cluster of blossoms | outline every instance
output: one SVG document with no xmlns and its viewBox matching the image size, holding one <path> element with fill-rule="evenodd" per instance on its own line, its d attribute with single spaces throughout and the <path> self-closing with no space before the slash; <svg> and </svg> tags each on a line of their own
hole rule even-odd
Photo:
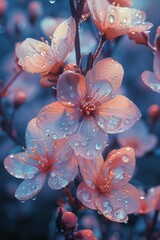
<svg viewBox="0 0 160 240">
<path fill-rule="evenodd" d="M 31 120 L 27 126 L 26 135 L 26 151 L 9 155 L 4 162 L 5 168 L 9 173 L 17 178 L 24 179 L 17 189 L 15 195 L 19 200 L 26 200 L 35 197 L 44 185 L 47 178 L 49 187 L 55 190 L 64 188 L 80 174 L 83 179 L 77 189 L 76 196 L 83 205 L 91 209 L 95 209 L 102 213 L 106 218 L 116 222 L 126 222 L 128 219 L 128 214 L 135 212 L 143 212 L 145 207 L 144 199 L 141 192 L 135 188 L 132 184 L 128 183 L 132 176 L 135 166 L 135 151 L 137 156 L 142 156 L 156 145 L 157 141 L 156 137 L 148 134 L 146 127 L 139 123 L 138 130 L 144 128 L 144 135 L 139 137 L 139 142 L 137 142 L 137 138 L 133 141 L 135 134 L 134 130 L 132 132 L 132 141 L 127 140 L 127 132 L 119 134 L 129 129 L 141 118 L 141 113 L 137 106 L 130 100 L 126 97 L 116 94 L 121 85 L 124 73 L 123 67 L 116 61 L 111 58 L 106 58 L 93 64 L 84 74 L 80 66 L 65 65 L 65 61 L 74 44 L 77 31 L 75 17 L 71 17 L 59 25 L 51 38 L 51 45 L 47 42 L 29 38 L 16 45 L 16 55 L 20 66 L 27 72 L 41 74 L 41 78 L 40 82 L 44 87 L 56 87 L 56 101 L 42 108 L 37 117 Z M 133 35 L 146 31 L 151 28 L 152 24 L 145 22 L 146 15 L 142 11 L 131 8 L 132 2 L 127 0 L 123 1 L 88 0 L 87 3 L 92 18 L 105 40 L 109 40 L 125 34 L 129 34 Z M 148 72 L 143 72 L 142 77 L 143 81 L 153 89 L 159 92 L 159 87 L 158 82 L 160 78 L 159 59 L 159 30 L 158 28 L 156 40 L 156 47 L 154 59 L 154 73 Z M 102 155 L 108 144 L 108 134 L 118 134 L 117 138 L 122 148 L 110 152 L 106 159 Z M 146 199 L 155 198 L 155 192 L 159 193 L 159 189 L 150 195 Z M 144 149 L 140 148 L 140 143 L 145 141 Z M 153 143 L 148 145 L 147 140 Z"/>
</svg>

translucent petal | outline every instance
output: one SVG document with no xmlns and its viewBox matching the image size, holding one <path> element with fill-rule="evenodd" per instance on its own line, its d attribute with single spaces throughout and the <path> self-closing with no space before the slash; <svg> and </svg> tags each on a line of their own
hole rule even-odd
<svg viewBox="0 0 160 240">
<path fill-rule="evenodd" d="M 68 186 L 69 181 L 66 179 L 62 177 L 58 176 L 52 177 L 50 175 L 48 182 L 49 187 L 55 190 L 61 189 L 65 187 L 67 184 Z"/>
<path fill-rule="evenodd" d="M 84 117 L 76 133 L 72 134 L 68 139 L 69 143 L 74 150 L 76 154 L 88 159 L 92 159 L 98 157 L 102 152 L 107 145 L 108 143 L 108 134 L 107 134 L 101 130 L 92 118 L 88 117 Z"/>
<path fill-rule="evenodd" d="M 24 201 L 22 200 L 27 200 L 36 196 L 40 191 L 44 185 L 46 177 L 46 174 L 38 174 L 40 175 L 36 175 L 34 178 L 25 180 L 19 185 L 15 193 L 15 197 L 18 199 Z"/>
<path fill-rule="evenodd" d="M 52 39 L 51 48 L 56 54 L 56 56 L 55 57 L 58 62 L 64 62 L 68 54 L 71 50 L 73 46 L 75 38 L 76 31 L 76 27 L 74 18 L 72 16 L 65 21 L 60 24 L 56 29 L 53 35 Z"/>
<path fill-rule="evenodd" d="M 36 161 L 33 166 L 31 160 L 27 155 L 27 153 L 25 153 L 21 152 L 23 153 L 12 154 L 5 158 L 4 163 L 5 169 L 12 175 L 17 178 L 25 179 L 29 179 L 34 177 L 36 173 L 40 172 L 39 171 L 38 167 L 36 165 Z"/>
<path fill-rule="evenodd" d="M 47 155 L 51 156 L 55 150 L 54 146 L 55 144 L 55 142 L 51 136 L 50 136 L 46 133 L 42 132 L 42 131 L 37 125 L 37 118 L 33 118 L 28 124 L 26 131 L 25 137 L 27 149 L 27 151 L 31 153 L 35 151 L 35 149 L 40 156 Z"/>
<path fill-rule="evenodd" d="M 97 86 L 100 88 L 99 93 L 100 91 L 100 95 L 106 95 L 106 97 L 113 93 L 120 87 L 124 73 L 123 67 L 116 61 L 115 61 L 111 58 L 106 58 L 96 63 L 92 69 L 87 73 L 86 78 L 88 87 L 92 89 L 93 88 L 95 88 L 96 91 Z M 103 92 L 104 84 L 101 83 L 106 82 L 105 88 L 105 92 Z M 100 84 L 98 85 L 94 85 L 97 84 L 100 80 Z M 101 89 L 100 87 L 101 85 Z"/>
<path fill-rule="evenodd" d="M 115 150 L 111 151 L 107 157 L 101 170 L 101 174 L 99 177 L 99 183 L 100 187 L 103 192 L 112 190 L 113 189 L 119 188 L 128 182 L 131 178 L 132 177 L 135 166 L 135 154 L 133 149 L 129 147 L 126 147 L 122 148 L 118 149 L 120 150 Z"/>
<path fill-rule="evenodd" d="M 79 106 L 81 105 L 81 101 L 86 97 L 86 84 L 85 79 L 83 75 L 74 73 L 70 71 L 67 71 L 61 75 L 57 83 L 57 97 L 58 101 L 63 102 L 65 102 L 62 104 L 67 104 L 68 107 L 68 102 L 69 104 L 75 106 L 73 105 Z"/>
<path fill-rule="evenodd" d="M 100 108 L 96 111 L 96 116 L 97 122 L 100 127 L 100 128 L 109 133 L 115 133 L 122 132 L 132 127 L 136 121 L 140 119 L 141 115 L 141 114 L 137 106 L 127 98 L 123 96 L 117 96 L 104 103 L 98 107 Z"/>
<path fill-rule="evenodd" d="M 51 49 L 49 45 L 45 43 L 31 38 L 28 38 L 21 43 L 17 44 L 16 50 L 15 51 L 17 56 L 19 60 L 19 63 L 23 68 L 25 70 L 28 72 L 34 73 L 47 74 L 55 63 L 55 56 Z"/>
<path fill-rule="evenodd" d="M 154 73 L 149 71 L 144 71 L 141 76 L 144 83 L 154 91 L 158 92 L 159 94 L 160 92 L 160 79 L 158 79 Z"/>
<path fill-rule="evenodd" d="M 102 156 L 97 157 L 99 158 L 94 158 L 90 160 L 91 159 L 85 159 L 79 156 L 76 157 L 80 170 L 80 172 L 82 176 L 84 181 L 90 188 L 94 189 L 96 187 L 96 183 L 98 176 L 99 178 L 100 170 L 104 161 L 102 157 Z"/>
<path fill-rule="evenodd" d="M 100 197 L 95 200 L 95 203 L 98 209 L 104 216 L 112 221 L 119 222 L 125 222 L 129 219 L 128 218 L 127 214 L 129 214 L 137 211 L 139 207 L 139 198 L 140 196 L 138 190 L 130 184 L 128 184 L 123 187 L 124 188 L 114 190 L 108 194 L 98 196 Z"/>
<path fill-rule="evenodd" d="M 77 189 L 77 192 L 76 193 L 77 197 L 82 204 L 87 207 L 91 209 L 97 209 L 96 205 L 95 204 L 95 200 L 96 200 L 98 196 L 98 192 L 95 188 L 94 190 L 89 188 L 83 181 L 82 183 L 80 183 Z"/>
<path fill-rule="evenodd" d="M 42 131 L 46 132 L 47 135 L 51 136 L 54 140 L 58 139 L 63 138 L 74 133 L 77 129 L 79 125 L 79 112 L 75 109 L 71 107 L 68 107 L 68 108 L 64 106 L 58 102 L 54 102 L 54 103 L 48 105 L 43 108 L 38 115 L 37 120 L 37 124 L 42 130 Z"/>
</svg>

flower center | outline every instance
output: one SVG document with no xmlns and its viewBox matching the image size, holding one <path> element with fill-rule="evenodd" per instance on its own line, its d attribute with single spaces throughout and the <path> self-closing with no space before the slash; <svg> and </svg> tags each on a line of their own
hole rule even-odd
<svg viewBox="0 0 160 240">
<path fill-rule="evenodd" d="M 92 113 L 96 110 L 96 106 L 92 101 L 88 100 L 84 100 L 82 103 L 82 105 L 81 110 L 83 114 L 88 116 L 92 114 L 94 114 Z"/>
</svg>

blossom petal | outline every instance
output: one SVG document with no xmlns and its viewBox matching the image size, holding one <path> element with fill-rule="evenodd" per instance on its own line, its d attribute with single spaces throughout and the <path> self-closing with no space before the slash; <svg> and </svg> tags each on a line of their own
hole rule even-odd
<svg viewBox="0 0 160 240">
<path fill-rule="evenodd" d="M 15 197 L 18 199 L 24 201 L 22 200 L 27 200 L 36 196 L 40 191 L 44 185 L 46 177 L 46 174 L 38 174 L 40 175 L 36 175 L 34 178 L 25 180 L 19 185 L 15 193 Z"/>
<path fill-rule="evenodd" d="M 43 132 L 42 131 L 37 125 L 37 118 L 33 118 L 28 124 L 26 131 L 25 137 L 27 149 L 28 152 L 31 153 L 35 151 L 36 150 L 40 156 L 46 155 L 47 154 L 51 156 L 52 155 L 54 150 L 55 150 L 54 145 L 55 145 L 54 141 L 55 142 L 51 137 Z"/>
<path fill-rule="evenodd" d="M 58 139 L 63 138 L 69 135 L 74 133 L 77 129 L 79 125 L 79 114 L 77 110 L 71 107 L 69 107 L 67 108 L 58 102 L 54 102 L 54 103 L 48 105 L 43 108 L 38 115 L 37 120 L 37 124 L 42 130 L 43 131 L 47 133 L 45 134 L 52 136 L 53 139 Z"/>
<path fill-rule="evenodd" d="M 84 117 L 76 133 L 72 134 L 68 139 L 69 143 L 74 150 L 76 154 L 88 159 L 95 158 L 99 156 L 107 145 L 108 141 L 108 134 L 101 130 L 92 118 L 86 117 Z"/>
<path fill-rule="evenodd" d="M 99 198 L 96 198 L 95 203 L 98 209 L 104 216 L 112 221 L 119 222 L 126 222 L 128 219 L 127 213 L 128 214 L 132 213 L 139 209 L 139 198 L 140 196 L 138 191 L 135 187 L 130 184 L 126 184 L 123 188 L 113 190 L 111 193 L 103 195 L 100 195 Z"/>
<path fill-rule="evenodd" d="M 105 19 L 105 12 L 106 12 L 109 5 L 108 1 L 100 0 L 99 1 L 93 0 L 87 0 L 87 2 L 89 9 L 91 13 L 91 15 L 96 25 L 101 29 L 102 29 L 103 23 Z"/>
<path fill-rule="evenodd" d="M 15 52 L 16 52 L 16 56 L 18 57 L 19 61 L 19 63 L 25 71 L 33 73 L 47 74 L 55 63 L 55 58 L 54 54 L 51 50 L 50 46 L 49 45 L 45 43 L 31 38 L 28 38 L 21 43 L 17 44 Z"/>
<path fill-rule="evenodd" d="M 89 188 L 83 181 L 82 183 L 80 183 L 77 189 L 77 192 L 76 193 L 77 197 L 82 204 L 87 207 L 91 209 L 97 209 L 96 205 L 95 204 L 95 200 L 96 200 L 98 196 L 98 192 L 95 188 L 94 190 Z"/>
<path fill-rule="evenodd" d="M 26 179 L 30 179 L 34 177 L 36 173 L 40 172 L 39 171 L 38 166 L 37 168 L 36 163 L 34 164 L 32 164 L 31 160 L 27 155 L 27 153 L 25 153 L 21 152 L 23 153 L 12 154 L 5 158 L 4 163 L 5 168 L 9 173 L 17 178 Z"/>
<path fill-rule="evenodd" d="M 144 83 L 150 88 L 154 91 L 158 92 L 159 94 L 160 92 L 160 79 L 157 79 L 156 75 L 152 72 L 148 71 L 144 71 L 141 76 Z"/>
<path fill-rule="evenodd" d="M 74 73 L 70 71 L 66 71 L 66 72 L 62 74 L 57 83 L 57 97 L 58 101 L 63 102 L 65 102 L 62 104 L 67 104 L 68 107 L 68 103 L 73 106 L 75 105 L 77 106 L 79 105 L 80 107 L 81 102 L 86 96 L 86 86 L 85 79 L 83 75 Z"/>
<path fill-rule="evenodd" d="M 94 189 L 96 187 L 96 183 L 97 179 L 99 176 L 100 170 L 104 161 L 101 155 L 97 158 L 94 158 L 90 160 L 91 159 L 85 159 L 79 156 L 76 157 L 80 170 L 80 172 L 82 176 L 84 181 L 90 188 Z"/>
<path fill-rule="evenodd" d="M 122 132 L 132 127 L 137 120 L 141 117 L 141 114 L 137 106 L 131 101 L 127 98 L 123 96 L 116 96 L 100 106 L 96 113 L 97 122 L 100 127 L 100 128 L 109 133 L 115 133 Z"/>
<path fill-rule="evenodd" d="M 139 120 L 134 126 L 127 131 L 124 132 L 117 135 L 117 139 L 120 145 L 124 147 L 127 146 L 129 146 L 133 148 L 137 157 L 141 157 L 147 152 L 148 152 L 153 149 L 156 145 L 158 140 L 156 135 L 152 134 L 149 134 L 147 126 L 142 120 Z"/>
<path fill-rule="evenodd" d="M 53 177 L 58 176 L 64 178 L 69 181 L 72 181 L 75 177 L 77 175 L 78 169 L 77 162 L 75 158 L 75 155 L 73 150 L 68 143 L 68 141 L 67 139 L 64 139 L 56 141 L 56 145 L 55 146 L 56 152 L 54 156 L 54 157 L 56 160 L 53 165 L 53 168 L 50 174 L 52 178 Z"/>
<path fill-rule="evenodd" d="M 123 147 L 125 148 L 121 148 L 118 150 L 114 150 L 110 152 L 101 170 L 101 176 L 99 176 L 100 184 L 101 188 L 104 191 L 110 188 L 110 189 L 114 189 L 119 188 L 129 181 L 131 178 L 132 177 L 135 166 L 135 154 L 133 149 L 129 147 Z M 107 185 L 106 183 L 107 181 Z"/>
<path fill-rule="evenodd" d="M 94 86 L 100 81 L 101 87 L 101 89 L 99 85 L 99 92 L 96 94 L 102 96 L 106 95 L 107 98 L 111 93 L 112 92 L 113 93 L 120 87 L 124 73 L 123 67 L 116 61 L 115 61 L 111 58 L 106 58 L 96 63 L 92 69 L 87 73 L 86 78 L 88 85 L 91 89 L 94 88 L 97 90 Z M 106 85 L 104 89 L 104 84 L 101 83 L 103 82 L 107 82 L 105 83 L 109 85 Z M 91 84 L 91 88 L 90 86 Z"/>
<path fill-rule="evenodd" d="M 75 20 L 72 16 L 65 21 L 60 24 L 56 29 L 53 35 L 51 46 L 52 50 L 56 53 L 56 56 L 55 57 L 58 62 L 64 62 L 68 54 L 71 50 L 73 46 L 75 38 L 76 30 Z"/>
<path fill-rule="evenodd" d="M 55 190 L 61 189 L 65 187 L 67 184 L 68 186 L 69 181 L 66 179 L 62 177 L 56 175 L 55 177 L 51 177 L 50 175 L 48 182 L 49 187 Z"/>
</svg>

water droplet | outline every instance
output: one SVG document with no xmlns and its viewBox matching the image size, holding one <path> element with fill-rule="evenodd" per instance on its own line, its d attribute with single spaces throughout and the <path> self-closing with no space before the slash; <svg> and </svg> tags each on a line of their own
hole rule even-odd
<svg viewBox="0 0 160 240">
<path fill-rule="evenodd" d="M 126 23 L 127 22 L 127 18 L 124 18 L 123 22 Z"/>
<path fill-rule="evenodd" d="M 57 139 L 57 135 L 55 134 L 53 134 L 52 137 L 53 139 Z"/>
<path fill-rule="evenodd" d="M 128 219 L 128 217 L 124 209 L 123 208 L 119 208 L 114 211 L 114 216 L 117 220 L 121 221 L 125 221 L 125 223 Z"/>
<path fill-rule="evenodd" d="M 55 0 L 49 0 L 50 3 L 53 4 L 57 1 Z"/>
<path fill-rule="evenodd" d="M 75 145 L 73 146 L 78 147 L 79 145 L 79 143 L 77 142 L 73 144 Z"/>
<path fill-rule="evenodd" d="M 35 201 L 36 199 L 36 197 L 33 197 L 32 200 Z"/>
<path fill-rule="evenodd" d="M 98 142 L 95 146 L 95 149 L 101 151 L 103 148 L 102 144 L 98 144 Z"/>
<path fill-rule="evenodd" d="M 12 154 L 11 153 L 10 158 L 14 158 L 14 154 Z"/>
<path fill-rule="evenodd" d="M 114 23 L 115 19 L 116 18 L 112 15 L 109 16 L 109 21 L 110 23 Z"/>
<path fill-rule="evenodd" d="M 88 192 L 83 192 L 82 195 L 82 199 L 86 202 L 91 202 L 91 194 Z"/>
<path fill-rule="evenodd" d="M 83 146 L 87 146 L 87 141 L 84 141 L 80 144 Z"/>
<path fill-rule="evenodd" d="M 130 159 L 129 156 L 124 154 L 122 157 L 122 161 L 125 163 L 128 163 Z"/>
</svg>

